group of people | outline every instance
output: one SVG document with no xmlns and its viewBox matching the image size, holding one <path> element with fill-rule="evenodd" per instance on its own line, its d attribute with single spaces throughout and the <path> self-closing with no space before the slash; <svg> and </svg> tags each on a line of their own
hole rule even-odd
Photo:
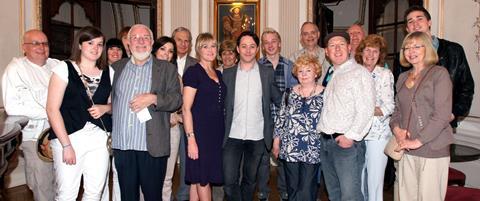
<svg viewBox="0 0 480 201">
<path fill-rule="evenodd" d="M 399 144 L 398 151 L 405 150 L 404 156 L 396 163 L 397 175 L 394 200 L 441 200 L 445 199 L 449 161 L 449 146 L 453 141 L 452 128 L 461 117 L 468 114 L 473 95 L 473 81 L 462 47 L 456 43 L 435 37 L 430 33 L 431 15 L 422 7 L 411 7 L 405 13 L 407 35 L 403 41 L 397 63 L 407 68 L 393 65 L 393 73 L 385 62 L 388 47 L 383 37 L 373 34 L 367 36 L 360 25 L 352 25 L 347 32 L 333 32 L 324 37 L 325 48 L 319 47 L 320 31 L 314 23 L 305 21 L 300 30 L 302 47 L 289 58 L 281 56 L 281 35 L 273 29 L 267 27 L 260 37 L 249 31 L 240 32 L 236 41 L 227 40 L 219 44 L 211 33 L 202 33 L 197 36 L 195 46 L 196 59 L 190 56 L 192 37 L 188 28 L 180 27 L 174 30 L 171 37 L 163 36 L 155 40 L 150 29 L 139 23 L 122 31 L 118 39 L 105 40 L 105 36 L 95 27 L 84 27 L 76 33 L 70 59 L 63 61 L 49 58 L 48 39 L 40 30 L 30 30 L 25 33 L 22 46 L 26 57 L 12 59 L 2 78 L 3 98 L 7 114 L 28 116 L 29 121 L 23 130 L 22 148 L 26 161 L 27 184 L 33 192 L 36 201 L 77 200 L 80 182 L 83 176 L 83 200 L 109 200 L 108 176 L 111 169 L 113 176 L 112 200 L 165 200 L 205 200 L 252 201 L 256 195 L 259 200 L 269 200 L 270 157 L 277 160 L 277 186 L 281 200 L 302 201 L 316 201 L 318 184 L 325 183 L 329 200 L 383 200 L 383 179 L 388 158 L 383 151 L 390 138 L 395 138 Z M 54 164 L 40 160 L 36 155 L 36 140 L 41 132 L 49 127 Z M 180 182 L 176 197 L 172 194 L 172 183 L 177 157 L 180 158 Z M 215 70 L 217 57 L 221 58 L 222 64 Z M 257 61 L 256 55 L 261 50 L 264 56 Z M 113 153 L 109 152 L 109 137 Z"/>
</svg>

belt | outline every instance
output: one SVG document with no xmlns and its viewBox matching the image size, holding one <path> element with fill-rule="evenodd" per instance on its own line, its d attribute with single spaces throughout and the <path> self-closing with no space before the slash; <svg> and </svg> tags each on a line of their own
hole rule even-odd
<svg viewBox="0 0 480 201">
<path fill-rule="evenodd" d="M 321 132 L 321 136 L 325 139 L 331 139 L 335 140 L 338 136 L 344 135 L 339 133 L 328 134 Z"/>
</svg>

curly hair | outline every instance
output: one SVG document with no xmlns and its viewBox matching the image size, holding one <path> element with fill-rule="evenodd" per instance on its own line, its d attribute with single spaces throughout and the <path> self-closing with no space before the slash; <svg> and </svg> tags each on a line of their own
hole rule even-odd
<svg viewBox="0 0 480 201">
<path fill-rule="evenodd" d="M 296 76 L 294 77 L 298 77 L 298 73 L 302 67 L 303 68 L 310 66 L 313 67 L 317 76 L 317 80 L 320 76 L 322 71 L 320 62 L 316 56 L 314 56 L 307 54 L 301 54 L 294 63 L 292 71 L 292 73 Z"/>
<path fill-rule="evenodd" d="M 368 47 L 379 48 L 380 54 L 377 62 L 376 65 L 380 66 L 384 66 L 385 62 L 385 58 L 387 54 L 387 45 L 385 40 L 382 36 L 375 34 L 370 34 L 363 40 L 361 42 L 357 48 L 355 52 L 355 59 L 357 63 L 363 65 L 363 50 Z"/>
</svg>

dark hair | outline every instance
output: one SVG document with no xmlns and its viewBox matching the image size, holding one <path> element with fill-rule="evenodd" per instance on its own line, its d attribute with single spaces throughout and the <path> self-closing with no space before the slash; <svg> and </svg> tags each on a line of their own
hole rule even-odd
<svg viewBox="0 0 480 201">
<path fill-rule="evenodd" d="M 128 56 L 121 40 L 117 38 L 112 38 L 108 40 L 107 40 L 106 44 L 106 48 L 105 49 L 106 53 L 108 53 L 108 49 L 113 48 L 111 47 L 116 47 L 121 49 L 122 51 L 122 58 L 126 58 Z M 108 58 L 107 59 L 108 61 Z"/>
<path fill-rule="evenodd" d="M 126 26 L 122 28 L 119 33 L 118 32 L 117 38 L 121 39 L 125 36 L 127 36 L 129 31 L 131 28 L 130 26 Z"/>
<path fill-rule="evenodd" d="M 171 43 L 173 46 L 173 55 L 171 61 L 168 62 L 175 64 L 176 63 L 177 55 L 177 49 L 175 41 L 170 37 L 166 36 L 161 36 L 163 37 L 158 38 L 154 43 L 152 47 L 152 53 L 155 57 L 156 52 L 163 46 L 168 43 Z"/>
<path fill-rule="evenodd" d="M 238 37 L 237 40 L 237 47 L 239 47 L 241 39 L 246 36 L 248 36 L 252 37 L 257 46 L 259 46 L 260 40 L 258 36 L 254 33 L 250 31 L 246 31 L 242 32 Z"/>
<path fill-rule="evenodd" d="M 422 6 L 418 5 L 416 5 L 409 7 L 404 13 L 404 19 L 406 23 L 407 21 L 407 17 L 410 13 L 415 11 L 419 11 L 423 12 L 428 21 L 432 20 L 431 19 L 431 16 L 427 10 Z"/>
<path fill-rule="evenodd" d="M 81 51 L 79 47 L 83 42 L 92 40 L 93 39 L 100 37 L 105 41 L 105 37 L 101 31 L 98 28 L 90 26 L 86 26 L 84 27 L 78 31 L 74 38 L 72 46 L 70 60 L 74 61 L 78 64 L 81 63 Z M 97 67 L 102 70 L 107 67 L 106 62 L 105 55 L 105 51 L 102 51 L 102 53 L 99 59 L 97 59 L 96 64 Z"/>
</svg>

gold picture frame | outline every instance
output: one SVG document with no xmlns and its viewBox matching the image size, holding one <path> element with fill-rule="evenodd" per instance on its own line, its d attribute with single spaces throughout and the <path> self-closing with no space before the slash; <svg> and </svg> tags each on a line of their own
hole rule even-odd
<svg viewBox="0 0 480 201">
<path fill-rule="evenodd" d="M 252 31 L 258 35 L 260 30 L 260 0 L 242 0 L 238 1 L 228 0 L 215 0 L 214 11 L 214 34 L 220 44 L 222 42 L 225 40 L 235 40 L 241 32 L 246 31 Z"/>
</svg>

